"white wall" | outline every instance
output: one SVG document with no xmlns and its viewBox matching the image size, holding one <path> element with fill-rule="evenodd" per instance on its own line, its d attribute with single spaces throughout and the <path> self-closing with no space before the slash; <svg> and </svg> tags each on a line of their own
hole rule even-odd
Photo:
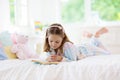
<svg viewBox="0 0 120 80">
<path fill-rule="evenodd" d="M 35 21 L 39 21 L 44 23 L 57 22 L 59 21 L 61 17 L 60 16 L 60 0 L 28 0 L 29 6 L 29 12 L 31 13 L 29 13 L 32 20 Z"/>
<path fill-rule="evenodd" d="M 3 30 L 10 26 L 10 15 L 9 4 L 9 0 L 0 0 L 0 30 Z"/>
</svg>

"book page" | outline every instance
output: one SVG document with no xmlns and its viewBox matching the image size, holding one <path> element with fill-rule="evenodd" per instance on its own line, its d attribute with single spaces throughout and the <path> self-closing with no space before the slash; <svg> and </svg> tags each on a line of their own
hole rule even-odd
<svg viewBox="0 0 120 80">
<path fill-rule="evenodd" d="M 57 64 L 61 62 L 47 62 L 43 61 L 45 62 L 38 60 L 32 60 L 32 62 L 36 62 L 35 63 L 47 65 L 48 63 L 48 65 L 53 64 Z"/>
</svg>

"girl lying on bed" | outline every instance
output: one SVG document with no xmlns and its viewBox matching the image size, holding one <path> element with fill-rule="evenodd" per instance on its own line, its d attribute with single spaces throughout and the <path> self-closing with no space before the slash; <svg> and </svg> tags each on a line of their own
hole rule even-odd
<svg viewBox="0 0 120 80">
<path fill-rule="evenodd" d="M 84 36 L 88 38 L 90 38 L 89 43 L 84 43 L 77 46 L 72 43 L 68 38 L 64 30 L 62 25 L 57 23 L 54 24 L 51 24 L 49 28 L 47 29 L 46 34 L 44 46 L 44 51 L 47 55 L 46 61 L 50 62 L 54 62 L 69 61 L 75 61 L 83 58 L 87 56 L 91 56 L 101 54 L 109 54 L 109 53 L 98 39 L 99 36 L 109 31 L 105 28 L 103 28 L 99 30 L 95 33 L 95 35 L 92 34 L 88 32 L 85 32 Z"/>
</svg>

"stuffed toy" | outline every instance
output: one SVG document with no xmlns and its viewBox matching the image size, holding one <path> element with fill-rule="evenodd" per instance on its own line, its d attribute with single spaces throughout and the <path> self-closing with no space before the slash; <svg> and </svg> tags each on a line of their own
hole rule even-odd
<svg viewBox="0 0 120 80">
<path fill-rule="evenodd" d="M 7 56 L 5 55 L 1 42 L 0 45 L 0 60 L 4 60 L 7 59 Z"/>
<path fill-rule="evenodd" d="M 16 36 L 15 40 L 16 40 L 11 49 L 11 52 L 16 54 L 19 60 L 20 59 L 26 59 L 35 58 L 35 59 L 40 57 L 34 52 L 34 51 L 29 48 L 28 43 L 28 38 L 29 40 L 28 36 L 16 34 L 15 38 Z"/>
<path fill-rule="evenodd" d="M 4 31 L 0 33 L 0 41 L 3 47 L 7 46 L 11 46 L 13 44 L 11 39 L 11 35 L 8 31 Z"/>
</svg>

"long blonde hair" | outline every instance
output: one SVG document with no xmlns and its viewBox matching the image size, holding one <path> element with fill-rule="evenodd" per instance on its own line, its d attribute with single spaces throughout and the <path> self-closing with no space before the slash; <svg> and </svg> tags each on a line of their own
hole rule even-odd
<svg viewBox="0 0 120 80">
<path fill-rule="evenodd" d="M 65 42 L 71 42 L 72 43 L 68 38 L 65 32 L 65 30 L 64 30 L 62 25 L 57 23 L 54 23 L 53 25 L 52 23 L 46 31 L 45 40 L 43 51 L 46 52 L 51 52 L 48 40 L 48 36 L 52 34 L 52 35 L 56 34 L 54 35 L 58 35 L 62 37 L 63 39 L 61 45 L 57 50 L 57 52 L 60 51 L 58 52 L 63 53 L 63 46 Z"/>
</svg>

